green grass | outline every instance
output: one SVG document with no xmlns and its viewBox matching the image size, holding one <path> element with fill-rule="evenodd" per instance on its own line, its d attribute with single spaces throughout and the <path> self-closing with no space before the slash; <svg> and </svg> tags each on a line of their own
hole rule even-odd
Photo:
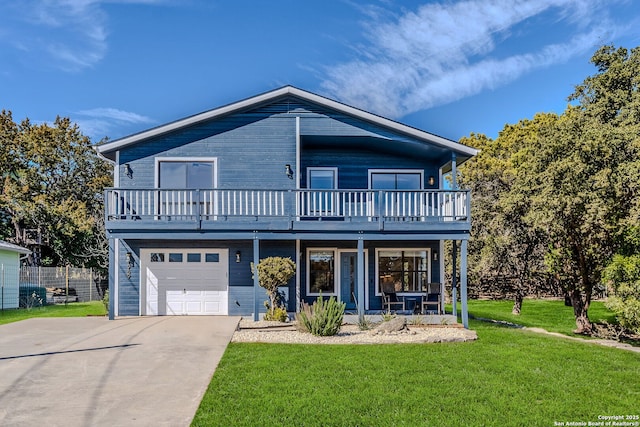
<svg viewBox="0 0 640 427">
<path fill-rule="evenodd" d="M 104 304 L 100 301 L 94 301 L 83 303 L 70 303 L 66 305 L 49 305 L 42 307 L 38 307 L 30 309 L 8 309 L 0 312 L 0 325 L 36 317 L 78 317 L 91 316 L 106 315 Z"/>
<path fill-rule="evenodd" d="M 227 348 L 193 421 L 194 426 L 224 425 L 229 426 L 277 425 L 308 426 L 494 426 L 551 426 L 556 422 L 598 421 L 598 415 L 617 414 L 638 414 L 640 397 L 640 354 L 480 322 L 472 320 L 471 325 L 478 333 L 479 341 L 466 343 L 386 345 L 299 345 L 231 343 Z"/>
<path fill-rule="evenodd" d="M 511 314 L 514 301 L 502 300 L 489 301 L 485 300 L 468 300 L 468 310 L 471 315 L 480 318 L 485 318 L 509 322 L 530 327 L 539 327 L 551 332 L 556 332 L 568 335 L 575 335 L 571 332 L 576 329 L 576 325 L 572 307 L 565 306 L 562 300 L 541 300 L 525 299 L 522 306 L 521 314 L 517 316 Z M 615 323 L 615 315 L 604 307 L 604 303 L 593 300 L 588 311 L 589 317 L 592 322 L 601 322 L 605 320 L 610 323 Z"/>
</svg>

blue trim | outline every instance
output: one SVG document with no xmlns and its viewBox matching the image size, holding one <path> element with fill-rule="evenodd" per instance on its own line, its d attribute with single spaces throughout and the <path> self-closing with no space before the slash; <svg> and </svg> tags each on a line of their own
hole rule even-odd
<svg viewBox="0 0 640 427">
<path fill-rule="evenodd" d="M 461 249 L 460 272 L 460 283 L 461 313 L 463 326 L 468 329 L 469 327 L 468 317 L 467 298 L 467 255 L 468 241 L 465 240 L 461 242 Z"/>
</svg>

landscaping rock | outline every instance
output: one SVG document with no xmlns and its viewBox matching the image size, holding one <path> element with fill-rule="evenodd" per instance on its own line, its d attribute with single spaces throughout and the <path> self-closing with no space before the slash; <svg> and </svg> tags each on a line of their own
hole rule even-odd
<svg viewBox="0 0 640 427">
<path fill-rule="evenodd" d="M 406 329 L 406 319 L 403 315 L 402 317 L 396 317 L 386 322 L 383 322 L 374 329 L 375 332 L 380 333 L 386 333 L 397 332 L 402 331 Z"/>
</svg>

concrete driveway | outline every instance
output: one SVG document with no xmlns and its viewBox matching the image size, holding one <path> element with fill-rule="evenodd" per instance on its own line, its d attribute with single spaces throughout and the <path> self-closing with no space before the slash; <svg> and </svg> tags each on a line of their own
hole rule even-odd
<svg viewBox="0 0 640 427">
<path fill-rule="evenodd" d="M 104 318 L 47 318 L 31 319 L 0 326 L 0 426 L 185 426 L 189 425 L 219 361 L 239 321 L 239 317 L 184 317 L 147 317 L 125 318 L 109 321 Z"/>
</svg>

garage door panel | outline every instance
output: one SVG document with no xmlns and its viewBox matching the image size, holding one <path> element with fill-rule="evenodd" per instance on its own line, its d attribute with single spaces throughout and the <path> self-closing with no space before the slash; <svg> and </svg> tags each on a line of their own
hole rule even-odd
<svg viewBox="0 0 640 427">
<path fill-rule="evenodd" d="M 141 257 L 146 266 L 143 270 L 146 274 L 146 299 L 145 304 L 146 314 L 189 315 L 208 315 L 215 314 L 226 315 L 228 311 L 228 250 L 217 250 L 203 249 L 199 251 L 189 250 L 165 249 L 146 249 L 141 251 Z M 153 252 L 170 253 L 183 253 L 183 262 L 150 262 L 149 254 Z M 188 253 L 192 253 L 201 252 L 201 259 L 206 260 L 205 253 L 217 253 L 219 262 L 186 262 Z"/>
</svg>

